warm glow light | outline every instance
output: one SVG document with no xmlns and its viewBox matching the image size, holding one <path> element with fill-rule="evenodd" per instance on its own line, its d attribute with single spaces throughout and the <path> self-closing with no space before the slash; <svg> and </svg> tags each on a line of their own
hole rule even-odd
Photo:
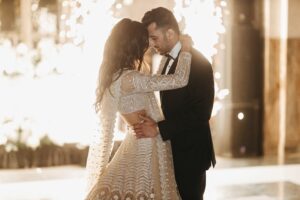
<svg viewBox="0 0 300 200">
<path fill-rule="evenodd" d="M 219 90 L 216 95 L 218 99 L 222 100 L 223 99 L 229 94 L 229 90 L 227 89 L 221 89 L 223 90 Z"/>
<path fill-rule="evenodd" d="M 192 0 L 183 2 L 182 0 L 175 0 L 176 5 L 174 9 L 175 15 L 178 21 L 181 21 L 182 18 L 184 18 L 185 26 L 183 32 L 190 34 L 193 39 L 196 48 L 200 50 L 211 62 L 212 60 L 212 56 L 216 54 L 217 51 L 214 45 L 218 43 L 219 33 L 223 33 L 225 29 L 222 23 L 222 19 L 221 8 L 215 6 L 214 1 L 208 0 L 204 0 L 200 1 L 196 0 Z M 190 6 L 185 6 L 184 3 L 188 4 Z M 205 26 L 205 32 L 203 30 Z"/>
<path fill-rule="evenodd" d="M 226 7 L 227 6 L 227 2 L 223 0 L 223 1 L 220 2 L 220 4 L 222 7 Z"/>
<path fill-rule="evenodd" d="M 111 7 L 115 5 L 117 9 L 122 9 L 123 5 L 110 0 L 92 1 L 76 0 L 72 1 L 62 1 L 62 13 L 58 18 L 60 26 L 59 39 L 60 43 L 56 44 L 55 40 L 50 37 L 42 37 L 35 50 L 21 43 L 14 47 L 9 40 L 0 41 L 0 89 L 1 93 L 0 116 L 0 124 L 8 117 L 14 120 L 10 124 L 5 126 L 8 134 L 15 135 L 15 128 L 22 124 L 25 118 L 29 118 L 34 122 L 31 124 L 33 132 L 28 135 L 27 144 L 34 148 L 38 145 L 39 138 L 46 134 L 57 143 L 72 142 L 88 143 L 92 132 L 97 129 L 96 118 L 93 108 L 95 96 L 95 90 L 99 67 L 101 61 L 104 44 L 113 26 L 118 20 L 113 17 Z M 224 31 L 221 21 L 220 9 L 216 11 L 212 1 L 205 1 L 185 0 L 183 6 L 182 1 L 176 1 L 175 13 L 178 18 L 186 21 L 185 31 L 191 34 L 197 48 L 211 61 L 211 57 L 216 53 L 215 45 L 218 39 L 218 32 Z M 39 12 L 37 20 L 39 24 L 39 33 L 47 35 L 55 34 L 57 23 L 56 17 L 46 9 L 33 7 L 34 12 Z M 222 107 L 221 100 L 228 94 L 229 90 L 216 88 L 216 101 L 213 112 L 213 117 Z M 132 4 L 134 0 L 123 0 L 122 4 L 127 5 Z M 116 139 L 121 139 L 125 136 L 121 132 L 116 135 Z M 0 143 L 6 143 L 7 135 L 0 138 Z M 206 31 L 199 30 L 198 26 L 207 27 Z M 221 78 L 221 74 L 217 72 L 215 78 Z M 206 26 L 207 20 L 212 26 Z M 10 151 L 15 148 L 7 146 Z M 1 125 L 0 132 L 5 129 Z M 3 74 L 7 74 L 7 77 L 2 78 Z M 14 79 L 8 77 L 19 77 Z"/>
<path fill-rule="evenodd" d="M 38 5 L 39 4 L 35 3 L 34 4 L 33 3 L 31 7 L 32 11 L 36 11 L 38 9 Z"/>
<path fill-rule="evenodd" d="M 63 1 L 62 5 L 63 7 L 67 7 L 68 5 L 68 1 Z"/>
<path fill-rule="evenodd" d="M 36 172 L 37 174 L 41 174 L 42 173 L 42 169 L 40 168 L 36 168 Z"/>
<path fill-rule="evenodd" d="M 174 12 L 176 19 L 180 22 L 184 22 L 183 32 L 190 34 L 194 42 L 194 46 L 202 52 L 210 62 L 212 62 L 212 58 L 217 52 L 216 46 L 219 42 L 219 35 L 225 33 L 225 28 L 222 22 L 222 7 L 227 7 L 227 1 L 223 0 L 220 4 L 221 8 L 215 5 L 214 1 L 208 0 L 204 0 L 200 1 L 196 0 L 175 0 Z M 215 91 L 216 97 L 213 108 L 212 113 L 212 117 L 217 115 L 218 111 L 222 109 L 223 106 L 222 101 L 229 93 L 229 89 L 219 89 L 218 83 L 215 81 Z M 221 73 L 217 72 L 214 75 L 217 80 L 221 78 Z M 220 43 L 220 49 L 225 49 L 225 45 Z M 202 30 L 205 26 L 205 31 Z"/>
<path fill-rule="evenodd" d="M 34 122 L 30 127 L 32 134 L 29 134 L 26 140 L 26 144 L 34 148 L 38 145 L 39 138 L 46 134 L 55 142 L 59 144 L 66 142 L 79 142 L 83 144 L 89 143 L 90 136 L 97 128 L 97 119 L 93 107 L 95 96 L 95 92 L 96 82 L 104 44 L 111 29 L 117 20 L 111 16 L 110 8 L 116 2 L 108 1 L 79 1 L 82 7 L 77 7 L 75 1 L 69 4 L 67 0 L 62 2 L 63 9 L 70 8 L 72 14 L 70 17 L 67 12 L 62 14 L 59 20 L 62 20 L 62 24 L 67 24 L 69 28 L 60 30 L 59 36 L 63 39 L 66 35 L 70 38 L 70 42 L 58 44 L 58 46 L 52 38 L 42 38 L 38 44 L 36 50 L 28 48 L 25 44 L 20 44 L 16 47 L 8 40 L 0 41 L 0 88 L 1 94 L 0 115 L 0 143 L 6 143 L 8 137 L 15 136 L 17 127 L 24 122 L 25 118 L 29 118 Z M 57 23 L 53 20 L 49 21 L 50 13 L 44 12 L 44 20 L 40 21 L 41 25 L 47 31 Z M 4 72 L 10 76 L 21 74 L 21 76 L 15 79 L 2 77 Z M 4 126 L 3 123 L 8 116 L 13 121 Z M 79 25 L 75 19 L 82 15 L 82 21 Z M 12 151 L 14 147 L 7 145 L 7 151 Z M 116 138 L 122 138 L 123 134 L 119 133 Z M 37 58 L 37 64 L 32 63 Z M 51 76 L 58 72 L 60 75 Z M 34 80 L 34 76 L 40 77 Z"/>
<path fill-rule="evenodd" d="M 211 115 L 212 117 L 216 116 L 219 111 L 223 108 L 223 103 L 222 105 L 221 101 L 217 100 L 215 100 L 213 107 L 212 114 Z"/>
<path fill-rule="evenodd" d="M 116 6 L 117 9 L 121 9 L 123 7 L 121 3 L 118 3 Z"/>
<path fill-rule="evenodd" d="M 286 127 L 286 110 L 287 86 L 286 88 L 287 80 L 287 41 L 288 19 L 288 1 L 284 0 L 280 0 L 280 57 L 279 64 L 280 62 L 279 69 L 280 73 L 279 74 L 279 114 L 280 112 L 279 119 L 279 137 L 278 154 L 279 162 L 280 164 L 284 164 L 285 153 Z"/>
<path fill-rule="evenodd" d="M 244 118 L 245 117 L 243 112 L 239 112 L 237 116 L 239 120 L 243 120 Z"/>
<path fill-rule="evenodd" d="M 66 17 L 66 15 L 64 14 L 62 15 L 61 16 L 61 20 L 64 20 Z"/>
<path fill-rule="evenodd" d="M 133 0 L 123 0 L 123 3 L 126 5 L 131 5 L 133 2 Z"/>
<path fill-rule="evenodd" d="M 215 79 L 220 79 L 221 78 L 221 74 L 218 72 L 216 72 L 214 73 Z"/>
<path fill-rule="evenodd" d="M 6 144 L 7 140 L 7 138 L 4 134 L 0 134 L 0 145 Z"/>
</svg>

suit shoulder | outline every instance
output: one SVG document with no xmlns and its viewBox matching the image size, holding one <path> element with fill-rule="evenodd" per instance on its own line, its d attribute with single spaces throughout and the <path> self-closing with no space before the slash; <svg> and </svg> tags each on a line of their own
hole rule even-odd
<svg viewBox="0 0 300 200">
<path fill-rule="evenodd" d="M 212 66 L 210 62 L 208 60 L 202 53 L 197 50 L 193 48 L 191 54 L 192 52 L 192 64 L 191 62 L 192 68 L 196 68 L 198 70 L 203 71 L 201 70 L 208 71 L 212 71 Z"/>
</svg>

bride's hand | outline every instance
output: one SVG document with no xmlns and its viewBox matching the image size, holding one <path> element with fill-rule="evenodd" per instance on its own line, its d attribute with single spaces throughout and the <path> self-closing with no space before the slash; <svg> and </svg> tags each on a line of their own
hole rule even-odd
<svg viewBox="0 0 300 200">
<path fill-rule="evenodd" d="M 180 36 L 180 41 L 182 45 L 182 51 L 185 51 L 190 52 L 191 48 L 193 44 L 192 38 L 187 34 L 183 34 L 181 35 Z"/>
</svg>

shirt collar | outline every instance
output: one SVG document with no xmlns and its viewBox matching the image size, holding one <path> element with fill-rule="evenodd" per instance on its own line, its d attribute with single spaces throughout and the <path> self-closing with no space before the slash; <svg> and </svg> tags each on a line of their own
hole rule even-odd
<svg viewBox="0 0 300 200">
<path fill-rule="evenodd" d="M 181 41 L 178 41 L 173 48 L 169 53 L 169 54 L 173 59 L 177 58 L 178 55 L 180 51 L 182 46 L 180 42 Z"/>
</svg>

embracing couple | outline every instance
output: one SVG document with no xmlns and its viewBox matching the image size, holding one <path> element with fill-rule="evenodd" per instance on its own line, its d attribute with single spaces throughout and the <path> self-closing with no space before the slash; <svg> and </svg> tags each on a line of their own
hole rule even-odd
<svg viewBox="0 0 300 200">
<path fill-rule="evenodd" d="M 99 73 L 99 81 L 97 89 L 96 109 L 100 122 L 100 129 L 90 146 L 87 163 L 88 181 L 86 200 L 146 200 L 150 199 L 161 200 L 196 200 L 203 199 L 206 183 L 206 170 L 215 165 L 215 158 L 209 123 L 214 99 L 214 84 L 212 66 L 203 55 L 192 47 L 192 42 L 189 36 L 181 36 L 177 22 L 171 11 L 160 6 L 145 13 L 142 23 L 125 18 L 119 21 L 114 27 L 105 44 L 103 59 Z M 153 47 L 159 54 L 163 55 L 158 71 L 155 75 L 143 72 L 143 57 L 149 46 Z M 110 161 L 117 112 L 127 124 L 126 137 Z M 160 91 L 161 108 L 156 100 L 154 91 Z"/>
</svg>

